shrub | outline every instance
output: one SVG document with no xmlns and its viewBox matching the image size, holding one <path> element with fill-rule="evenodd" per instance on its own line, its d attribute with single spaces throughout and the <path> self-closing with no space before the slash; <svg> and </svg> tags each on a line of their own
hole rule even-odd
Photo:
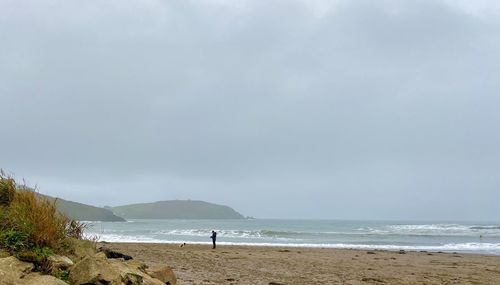
<svg viewBox="0 0 500 285">
<path fill-rule="evenodd" d="M 46 247 L 35 247 L 28 249 L 13 254 L 19 259 L 26 262 L 32 262 L 34 265 L 34 270 L 43 272 L 47 273 L 50 272 L 50 265 L 47 258 L 55 253 L 50 248 Z"/>
<path fill-rule="evenodd" d="M 32 190 L 18 190 L 8 209 L 6 216 L 7 220 L 6 222 L 10 228 L 28 235 L 29 242 L 38 247 L 56 247 L 59 242 L 66 237 L 66 233 L 67 225 L 71 223 L 68 218 L 61 215 L 57 210 L 55 205 L 47 200 L 39 197 Z"/>
<path fill-rule="evenodd" d="M 77 221 L 70 219 L 59 212 L 56 207 L 56 200 L 52 202 L 25 186 L 18 186 L 14 179 L 5 175 L 4 171 L 0 171 L 0 247 L 8 251 L 23 261 L 29 261 L 34 263 L 37 270 L 44 271 L 47 257 L 55 253 L 63 253 L 72 249 L 68 248 L 71 239 L 83 239 L 83 232 L 85 225 Z"/>
<path fill-rule="evenodd" d="M 16 186 L 16 184 L 13 178 L 7 176 L 1 169 L 0 171 L 0 207 L 3 206 L 8 206 L 13 199 L 15 194 Z"/>
<path fill-rule="evenodd" d="M 66 235 L 69 237 L 77 239 L 84 239 L 84 230 L 87 226 L 87 224 L 82 223 L 75 220 L 70 220 L 70 221 L 66 226 Z"/>
<path fill-rule="evenodd" d="M 28 240 L 28 235 L 24 233 L 15 231 L 13 230 L 9 230 L 4 232 L 0 232 L 0 247 L 4 248 L 11 252 L 18 252 L 24 249 L 29 247 Z"/>
<path fill-rule="evenodd" d="M 57 278 L 66 282 L 67 283 L 69 283 L 69 276 L 70 272 L 68 270 L 58 269 L 54 272 L 53 271 L 53 276 Z"/>
</svg>

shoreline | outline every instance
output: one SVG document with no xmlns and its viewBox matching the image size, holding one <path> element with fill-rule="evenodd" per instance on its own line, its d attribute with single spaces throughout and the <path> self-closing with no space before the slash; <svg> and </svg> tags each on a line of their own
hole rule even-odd
<svg viewBox="0 0 500 285">
<path fill-rule="evenodd" d="M 410 246 L 380 246 L 380 247 L 368 245 L 350 246 L 332 246 L 320 244 L 293 244 L 271 243 L 249 243 L 217 242 L 217 246 L 232 247 L 254 247 L 273 248 L 306 249 L 324 249 L 366 251 L 378 251 L 397 252 L 401 251 L 410 252 L 433 253 L 467 254 L 491 256 L 500 256 L 500 252 L 492 252 L 475 250 L 437 249 L 432 249 L 431 247 L 421 246 L 421 248 L 417 248 Z M 119 241 L 121 242 L 113 241 L 100 241 L 97 243 L 106 244 L 140 244 L 163 245 L 171 245 L 176 246 L 185 243 L 181 241 L 167 241 L 163 242 L 157 241 L 152 242 L 150 241 Z M 185 242 L 187 245 L 212 246 L 212 242 L 202 242 L 195 241 L 191 242 Z"/>
<path fill-rule="evenodd" d="M 132 256 L 137 260 L 148 265 L 166 264 L 172 267 L 179 280 L 179 284 L 267 284 L 321 284 L 415 284 L 420 283 L 431 284 L 460 283 L 491 284 L 500 279 L 500 256 L 496 255 L 456 252 L 404 251 L 352 249 L 316 248 L 234 245 L 218 245 L 214 251 L 208 244 L 187 244 L 182 248 L 178 244 L 156 243 L 110 243 L 106 242 L 100 244 Z"/>
</svg>

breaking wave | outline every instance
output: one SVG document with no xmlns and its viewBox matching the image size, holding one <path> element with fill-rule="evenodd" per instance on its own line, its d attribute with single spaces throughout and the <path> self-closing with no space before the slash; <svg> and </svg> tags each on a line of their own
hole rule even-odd
<svg viewBox="0 0 500 285">
<path fill-rule="evenodd" d="M 337 243 L 301 243 L 267 242 L 219 242 L 219 244 L 224 245 L 260 246 L 279 247 L 292 247 L 315 248 L 359 249 L 364 250 L 396 250 L 419 251 L 428 251 L 459 252 L 463 252 L 495 254 L 500 254 L 500 243 L 449 243 L 441 245 L 419 245 L 369 244 Z M 110 235 L 105 235 L 100 236 L 100 241 L 112 242 L 135 243 L 155 243 L 178 244 L 183 241 L 173 239 L 171 240 L 157 239 L 146 236 L 132 236 Z M 196 241 L 192 241 L 187 244 L 211 244 L 211 242 Z"/>
<path fill-rule="evenodd" d="M 219 244 L 240 245 L 303 247 L 338 248 L 396 250 L 454 251 L 473 252 L 500 254 L 500 225 L 493 223 L 485 224 L 437 223 L 409 223 L 357 221 L 307 221 L 273 220 L 217 221 L 207 221 L 137 220 L 130 223 L 95 223 L 85 232 L 90 235 L 99 237 L 102 241 L 115 242 L 174 243 L 195 243 L 204 244 L 209 243 L 212 229 L 216 229 L 218 233 Z"/>
<path fill-rule="evenodd" d="M 366 232 L 371 234 L 400 235 L 409 235 L 432 236 L 477 236 L 481 235 L 496 236 L 500 236 L 500 226 L 496 225 L 475 225 L 443 224 L 421 224 L 419 225 L 390 225 L 377 228 L 370 227 L 357 229 L 361 232 Z"/>
</svg>

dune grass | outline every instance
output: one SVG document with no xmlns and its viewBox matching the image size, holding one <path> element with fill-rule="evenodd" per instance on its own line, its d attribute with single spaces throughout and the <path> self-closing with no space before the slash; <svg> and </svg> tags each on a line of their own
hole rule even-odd
<svg viewBox="0 0 500 285">
<path fill-rule="evenodd" d="M 64 254 L 71 250 L 71 245 L 74 244 L 74 240 L 82 240 L 85 225 L 69 218 L 59 212 L 56 207 L 56 201 L 50 201 L 39 195 L 36 191 L 29 188 L 24 185 L 17 185 L 16 181 L 11 177 L 0 171 L 0 248 L 6 251 L 24 261 L 29 261 L 34 263 L 36 267 L 43 271 L 43 265 L 47 257 L 55 253 Z"/>
</svg>

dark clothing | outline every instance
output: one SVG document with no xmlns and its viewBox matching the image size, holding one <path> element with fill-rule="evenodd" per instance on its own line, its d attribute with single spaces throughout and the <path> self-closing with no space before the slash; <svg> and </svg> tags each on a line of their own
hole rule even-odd
<svg viewBox="0 0 500 285">
<path fill-rule="evenodd" d="M 212 236 L 210 238 L 212 239 L 213 245 L 213 249 L 217 248 L 216 247 L 216 241 L 217 233 L 214 231 L 212 231 Z"/>
</svg>

